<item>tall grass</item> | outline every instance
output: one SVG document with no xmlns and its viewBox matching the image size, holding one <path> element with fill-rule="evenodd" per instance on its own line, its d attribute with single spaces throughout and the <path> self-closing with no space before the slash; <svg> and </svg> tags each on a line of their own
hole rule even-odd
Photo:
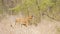
<svg viewBox="0 0 60 34">
<path fill-rule="evenodd" d="M 23 16 L 27 17 L 26 16 L 30 16 L 30 15 L 33 15 L 34 16 L 34 19 L 32 20 L 32 23 L 37 23 L 40 22 L 41 19 L 41 16 L 44 13 L 44 14 L 47 14 L 48 16 L 51 17 L 51 19 L 54 18 L 55 20 L 60 20 L 59 18 L 60 17 L 60 14 L 59 13 L 60 13 L 60 10 L 59 9 L 60 9 L 60 0 L 22 0 L 21 3 L 19 2 L 20 0 L 17 1 L 14 0 L 12 1 L 12 0 L 10 0 L 8 2 L 3 0 L 4 2 L 3 2 L 0 0 L 0 7 L 2 6 L 5 6 L 3 7 L 5 9 L 5 11 L 3 11 L 3 12 L 6 12 L 7 13 L 9 12 L 9 14 L 17 14 L 20 12 L 23 14 Z M 2 8 L 0 8 L 0 13 L 2 13 Z M 4 2 L 7 2 L 7 3 L 4 3 Z M 3 4 L 4 3 L 4 4 Z M 8 4 L 7 4 L 8 3 Z M 5 8 L 4 7 L 5 7 Z M 42 17 L 43 17 L 43 16 Z"/>
</svg>

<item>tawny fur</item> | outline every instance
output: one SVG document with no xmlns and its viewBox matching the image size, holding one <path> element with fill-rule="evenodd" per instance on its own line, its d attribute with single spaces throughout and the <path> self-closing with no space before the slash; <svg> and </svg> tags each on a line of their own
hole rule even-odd
<svg viewBox="0 0 60 34">
<path fill-rule="evenodd" d="M 18 23 L 25 24 L 23 25 L 28 26 L 29 22 L 33 17 L 34 16 L 29 16 L 25 18 L 16 18 L 16 23 L 14 24 Z"/>
</svg>

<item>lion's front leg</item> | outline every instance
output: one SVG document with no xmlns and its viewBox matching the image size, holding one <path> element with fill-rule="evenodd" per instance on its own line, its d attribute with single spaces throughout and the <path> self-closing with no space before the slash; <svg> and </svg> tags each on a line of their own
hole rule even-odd
<svg viewBox="0 0 60 34">
<path fill-rule="evenodd" d="M 22 24 L 27 27 L 29 25 L 28 21 L 26 21 Z"/>
</svg>

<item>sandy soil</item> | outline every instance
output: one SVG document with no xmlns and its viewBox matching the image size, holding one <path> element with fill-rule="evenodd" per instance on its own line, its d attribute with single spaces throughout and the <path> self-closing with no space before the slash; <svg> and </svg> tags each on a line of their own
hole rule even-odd
<svg viewBox="0 0 60 34">
<path fill-rule="evenodd" d="M 11 16 L 7 17 L 7 18 L 2 20 L 0 23 L 0 34 L 56 34 L 56 26 L 60 26 L 59 23 L 60 25 L 60 23 L 52 20 L 53 21 L 51 21 L 47 19 L 43 19 L 42 18 L 41 23 L 38 24 L 38 26 L 31 25 L 27 27 L 24 26 L 19 24 L 15 25 L 13 24 L 15 24 L 15 20 L 16 16 Z"/>
</svg>

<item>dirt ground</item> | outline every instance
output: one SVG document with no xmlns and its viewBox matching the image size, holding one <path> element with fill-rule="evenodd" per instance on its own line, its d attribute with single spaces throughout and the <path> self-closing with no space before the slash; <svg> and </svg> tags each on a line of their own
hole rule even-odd
<svg viewBox="0 0 60 34">
<path fill-rule="evenodd" d="M 44 19 L 43 17 L 41 21 L 37 26 L 31 25 L 27 27 L 24 26 L 19 24 L 15 25 L 13 24 L 15 24 L 15 20 L 16 16 L 8 16 L 7 18 L 3 19 L 0 23 L 0 34 L 57 34 L 57 30 L 56 27 L 60 27 L 59 23 L 60 25 L 60 23 L 56 21 L 47 19 L 47 18 Z M 59 33 L 58 32 L 58 34 L 59 34 Z"/>
</svg>

